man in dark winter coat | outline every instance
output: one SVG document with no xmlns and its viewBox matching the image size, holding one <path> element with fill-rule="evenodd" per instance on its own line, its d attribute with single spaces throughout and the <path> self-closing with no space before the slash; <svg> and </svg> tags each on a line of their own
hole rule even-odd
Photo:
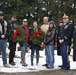
<svg viewBox="0 0 76 75">
<path fill-rule="evenodd" d="M 0 49 L 2 50 L 2 54 L 3 66 L 5 67 L 9 67 L 9 65 L 7 63 L 6 52 L 7 40 L 6 40 L 8 36 L 8 34 L 7 23 L 4 19 L 4 15 L 2 11 L 0 11 Z"/>
<path fill-rule="evenodd" d="M 9 64 L 14 65 L 15 65 L 14 59 L 15 55 L 16 47 L 16 42 L 14 42 L 12 41 L 12 37 L 10 37 L 12 34 L 13 33 L 17 31 L 12 28 L 16 26 L 17 26 L 16 20 L 17 22 L 17 16 L 14 14 L 11 19 L 12 20 L 8 22 L 9 35 L 9 44 L 10 49 L 9 58 Z"/>
</svg>

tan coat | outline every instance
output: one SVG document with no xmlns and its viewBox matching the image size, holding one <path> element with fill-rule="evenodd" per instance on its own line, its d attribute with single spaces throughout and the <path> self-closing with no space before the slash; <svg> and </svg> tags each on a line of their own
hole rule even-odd
<svg viewBox="0 0 76 75">
<path fill-rule="evenodd" d="M 41 26 L 41 30 L 46 34 L 47 31 L 49 27 L 49 24 L 44 24 Z"/>
</svg>

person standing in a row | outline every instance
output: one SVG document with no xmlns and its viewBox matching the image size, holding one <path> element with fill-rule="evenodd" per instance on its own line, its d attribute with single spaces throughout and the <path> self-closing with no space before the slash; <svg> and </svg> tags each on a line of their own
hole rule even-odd
<svg viewBox="0 0 76 75">
<path fill-rule="evenodd" d="M 49 27 L 49 19 L 46 15 L 43 19 L 43 23 L 45 23 L 41 26 L 41 30 L 46 34 L 47 31 Z M 47 51 L 45 50 L 46 59 L 46 63 L 42 65 L 44 66 L 48 66 L 48 62 Z"/>
<path fill-rule="evenodd" d="M 63 26 L 62 27 L 63 23 L 63 20 L 60 20 L 59 23 L 59 25 L 57 37 L 57 55 L 61 55 L 60 45 L 59 40 L 60 39 L 58 39 L 60 34 L 62 34 L 61 31 L 61 30 Z"/>
<path fill-rule="evenodd" d="M 4 14 L 1 10 L 0 12 L 0 48 L 2 52 L 2 56 L 3 64 L 4 67 L 9 67 L 9 65 L 7 63 L 6 51 L 7 41 L 6 39 L 8 38 L 8 34 L 7 23 L 4 19 Z"/>
<path fill-rule="evenodd" d="M 35 65 L 34 64 L 33 62 L 34 60 L 34 54 L 36 50 L 36 65 L 38 65 L 39 61 L 39 40 L 37 38 L 39 37 L 36 36 L 35 38 L 31 37 L 30 37 L 31 45 L 30 43 L 31 53 L 31 66 Z M 33 36 L 35 32 L 37 32 L 39 29 L 38 24 L 35 20 L 35 22 L 33 22 L 33 28 L 31 28 L 31 34 L 30 32 L 31 35 L 30 36 Z"/>
<path fill-rule="evenodd" d="M 45 49 L 45 50 L 47 53 L 46 52 L 47 57 L 46 60 L 48 57 L 48 62 L 46 62 L 47 64 L 46 68 L 52 69 L 53 67 L 54 69 L 54 51 L 55 41 L 55 37 L 56 31 L 54 27 L 54 22 L 52 21 L 50 21 L 48 30 L 47 31 L 44 39 Z"/>
<path fill-rule="evenodd" d="M 16 47 L 16 42 L 13 42 L 11 37 L 12 33 L 16 32 L 17 31 L 12 28 L 18 25 L 17 24 L 16 21 L 17 23 L 17 15 L 14 14 L 11 19 L 12 20 L 8 22 L 9 35 L 9 45 L 10 49 L 9 58 L 9 64 L 14 65 L 15 65 L 14 59 L 15 55 Z"/>
<path fill-rule="evenodd" d="M 26 37 L 24 43 L 23 41 L 23 46 L 21 48 L 21 62 L 22 66 L 26 66 L 25 67 L 29 65 L 27 64 L 26 63 L 26 50 L 28 45 L 29 37 L 29 29 L 27 25 L 28 25 L 28 23 L 27 19 L 23 19 L 22 24 L 22 26 L 26 33 L 25 35 Z"/>
<path fill-rule="evenodd" d="M 73 27 L 71 23 L 69 23 L 69 16 L 65 14 L 63 16 L 63 20 L 64 24 L 62 30 L 61 31 L 62 35 L 59 35 L 59 43 L 61 44 L 60 49 L 61 49 L 62 63 L 62 68 L 60 68 L 66 70 L 70 69 L 70 65 L 68 61 L 68 56 L 67 49 L 70 44 L 71 40 L 70 42 L 73 30 Z"/>
<path fill-rule="evenodd" d="M 74 20 L 74 26 L 73 37 L 73 61 L 76 61 L 76 20 Z"/>
</svg>

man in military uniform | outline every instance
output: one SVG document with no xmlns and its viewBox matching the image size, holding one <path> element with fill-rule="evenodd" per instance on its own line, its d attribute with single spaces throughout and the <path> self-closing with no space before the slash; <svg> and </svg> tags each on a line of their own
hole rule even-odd
<svg viewBox="0 0 76 75">
<path fill-rule="evenodd" d="M 60 49 L 61 49 L 62 63 L 62 69 L 66 70 L 70 69 L 70 65 L 68 61 L 68 58 L 67 49 L 70 44 L 71 37 L 73 30 L 73 26 L 70 22 L 69 24 L 69 16 L 65 14 L 64 13 L 63 20 L 64 24 L 62 29 L 61 32 L 59 39 L 60 45 L 61 43 Z"/>
</svg>

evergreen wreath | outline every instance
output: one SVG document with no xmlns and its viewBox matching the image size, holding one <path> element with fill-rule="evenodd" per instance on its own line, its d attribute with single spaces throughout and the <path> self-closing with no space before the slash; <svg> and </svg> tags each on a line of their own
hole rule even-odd
<svg viewBox="0 0 76 75">
<path fill-rule="evenodd" d="M 16 30 L 16 32 L 12 33 L 11 38 L 13 42 L 19 42 L 17 43 L 21 42 L 24 42 L 26 37 L 26 35 L 25 37 L 26 33 L 22 26 L 20 25 L 12 28 L 14 29 L 12 30 Z"/>
</svg>

